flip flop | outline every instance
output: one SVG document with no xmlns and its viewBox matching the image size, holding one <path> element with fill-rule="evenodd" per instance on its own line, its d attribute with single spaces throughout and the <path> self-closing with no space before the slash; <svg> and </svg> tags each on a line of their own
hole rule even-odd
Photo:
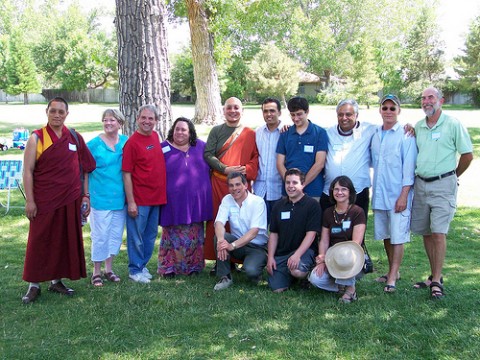
<svg viewBox="0 0 480 360">
<path fill-rule="evenodd" d="M 384 288 L 384 293 L 394 293 L 396 290 L 396 286 L 394 285 L 387 284 Z"/>
</svg>

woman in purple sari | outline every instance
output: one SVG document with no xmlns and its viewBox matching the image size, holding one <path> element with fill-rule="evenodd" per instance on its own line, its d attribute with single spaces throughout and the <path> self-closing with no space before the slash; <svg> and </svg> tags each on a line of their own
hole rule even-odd
<svg viewBox="0 0 480 360">
<path fill-rule="evenodd" d="M 203 252 L 204 236 L 204 222 L 212 219 L 212 195 L 209 168 L 203 157 L 205 142 L 197 138 L 196 131 L 193 123 L 188 119 L 181 117 L 176 119 L 167 136 L 167 140 L 162 143 L 162 149 L 165 157 L 167 176 L 167 204 L 161 207 L 159 223 L 162 227 L 162 235 L 159 249 L 158 264 L 158 274 L 168 278 L 177 275 L 188 275 L 197 274 L 202 271 L 205 265 Z"/>
</svg>

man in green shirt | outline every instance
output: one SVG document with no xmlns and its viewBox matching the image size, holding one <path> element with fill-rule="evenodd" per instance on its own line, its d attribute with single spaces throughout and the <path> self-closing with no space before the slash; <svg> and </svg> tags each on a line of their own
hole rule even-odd
<svg viewBox="0 0 480 360">
<path fill-rule="evenodd" d="M 411 228 L 412 232 L 423 236 L 424 245 L 430 264 L 431 274 L 426 281 L 417 282 L 413 287 L 418 288 L 430 287 L 432 299 L 438 299 L 444 296 L 442 273 L 446 250 L 446 236 L 456 208 L 457 184 L 457 179 L 469 166 L 473 158 L 473 147 L 467 130 L 458 120 L 442 112 L 442 105 L 444 101 L 442 94 L 438 89 L 432 87 L 424 90 L 421 99 L 422 109 L 426 115 L 425 119 L 418 122 L 415 127 L 417 140 L 418 154 L 415 173 L 414 195 Z M 457 153 L 461 155 L 457 163 Z"/>
</svg>

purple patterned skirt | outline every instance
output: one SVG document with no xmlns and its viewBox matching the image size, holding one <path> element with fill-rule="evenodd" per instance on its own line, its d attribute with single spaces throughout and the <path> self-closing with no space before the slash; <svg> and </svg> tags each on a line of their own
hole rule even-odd
<svg viewBox="0 0 480 360">
<path fill-rule="evenodd" d="M 200 273 L 203 269 L 205 265 L 203 249 L 204 239 L 204 225 L 202 221 L 201 223 L 194 223 L 187 225 L 180 225 L 163 227 L 161 240 L 159 249 L 158 262 L 158 274 L 163 275 L 174 274 L 179 275 L 188 275 L 194 272 Z"/>
</svg>

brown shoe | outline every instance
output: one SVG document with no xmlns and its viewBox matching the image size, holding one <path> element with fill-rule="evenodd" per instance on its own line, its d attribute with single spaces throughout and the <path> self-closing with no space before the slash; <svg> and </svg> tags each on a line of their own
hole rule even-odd
<svg viewBox="0 0 480 360">
<path fill-rule="evenodd" d="M 22 301 L 24 304 L 28 304 L 34 302 L 38 297 L 41 293 L 41 289 L 38 287 L 36 287 L 30 286 L 26 294 L 22 297 Z"/>
<path fill-rule="evenodd" d="M 67 288 L 61 281 L 55 284 L 50 284 L 49 288 L 48 286 L 48 291 L 55 292 L 64 295 L 71 296 L 74 294 L 74 290 L 70 288 Z"/>
</svg>

